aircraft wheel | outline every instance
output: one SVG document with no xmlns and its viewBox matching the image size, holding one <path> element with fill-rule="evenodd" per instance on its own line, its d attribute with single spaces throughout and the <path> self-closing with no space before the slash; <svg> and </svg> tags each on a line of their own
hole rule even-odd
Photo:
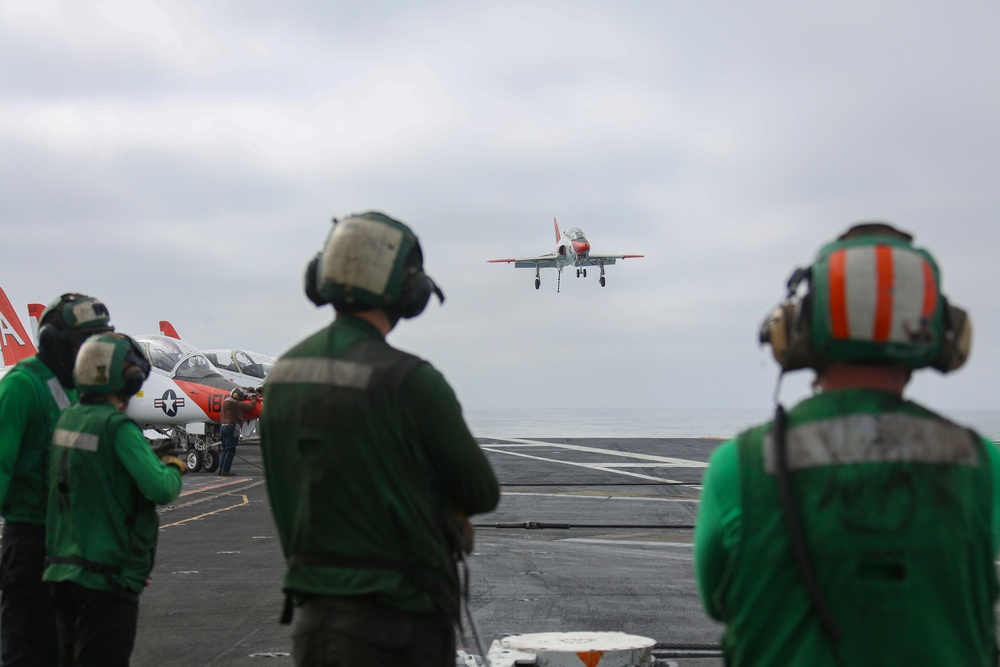
<svg viewBox="0 0 1000 667">
<path fill-rule="evenodd" d="M 540 288 L 540 281 L 541 280 L 537 279 L 535 281 L 535 288 L 536 290 Z"/>
<path fill-rule="evenodd" d="M 585 269 L 583 269 L 582 272 L 583 277 L 587 277 L 587 270 Z"/>
<path fill-rule="evenodd" d="M 215 450 L 205 450 L 202 454 L 203 466 L 203 470 L 208 473 L 215 472 L 218 468 L 220 461 L 220 452 Z"/>
<path fill-rule="evenodd" d="M 189 472 L 195 473 L 201 471 L 203 463 L 202 453 L 197 450 L 189 450 L 186 455 L 185 459 Z"/>
<path fill-rule="evenodd" d="M 602 276 L 600 279 L 600 286 L 603 287 L 605 286 L 606 282 L 605 277 Z"/>
</svg>

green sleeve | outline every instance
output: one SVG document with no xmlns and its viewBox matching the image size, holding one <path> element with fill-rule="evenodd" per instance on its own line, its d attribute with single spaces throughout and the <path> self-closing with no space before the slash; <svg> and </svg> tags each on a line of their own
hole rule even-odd
<svg viewBox="0 0 1000 667">
<path fill-rule="evenodd" d="M 713 454 L 704 477 L 695 530 L 694 559 L 695 575 L 702 604 L 709 616 L 722 621 L 723 606 L 722 601 L 724 579 L 739 538 L 741 520 L 739 459 L 736 439 L 722 444 Z"/>
<path fill-rule="evenodd" d="M 1000 450 L 997 443 L 983 438 L 983 442 L 989 465 L 991 470 L 992 486 L 992 553 L 996 555 L 1000 550 Z"/>
<path fill-rule="evenodd" d="M 4 505 L 14 472 L 24 434 L 28 426 L 29 415 L 37 414 L 37 392 L 31 380 L 21 372 L 10 371 L 0 382 L 0 509 Z"/>
<path fill-rule="evenodd" d="M 461 407 L 454 392 L 441 373 L 429 364 L 423 364 L 408 378 L 402 389 L 402 398 L 406 420 L 422 445 L 445 493 L 452 506 L 468 516 L 493 510 L 499 502 L 499 485 L 491 465 L 471 433 L 463 417 Z"/>
<path fill-rule="evenodd" d="M 163 464 L 153 452 L 144 436 L 136 423 L 129 421 L 122 424 L 116 432 L 114 445 L 115 453 L 136 483 L 141 494 L 152 502 L 159 505 L 171 502 L 177 498 L 181 489 L 181 473 L 176 467 Z"/>
</svg>

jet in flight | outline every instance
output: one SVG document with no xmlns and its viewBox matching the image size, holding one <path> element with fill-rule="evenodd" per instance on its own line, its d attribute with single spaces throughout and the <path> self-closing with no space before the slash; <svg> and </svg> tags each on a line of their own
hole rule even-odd
<svg viewBox="0 0 1000 667">
<path fill-rule="evenodd" d="M 540 268 L 558 268 L 557 293 L 560 289 L 561 273 L 566 266 L 575 266 L 577 278 L 587 276 L 587 266 L 596 266 L 600 268 L 599 282 L 602 288 L 606 283 L 604 266 L 614 264 L 619 259 L 640 258 L 645 255 L 633 254 L 618 255 L 598 254 L 591 254 L 591 245 L 580 228 L 572 227 L 561 233 L 557 221 L 554 217 L 556 248 L 552 253 L 534 257 L 494 259 L 488 261 L 492 263 L 514 263 L 515 268 L 535 268 L 535 289 L 540 288 Z"/>
</svg>

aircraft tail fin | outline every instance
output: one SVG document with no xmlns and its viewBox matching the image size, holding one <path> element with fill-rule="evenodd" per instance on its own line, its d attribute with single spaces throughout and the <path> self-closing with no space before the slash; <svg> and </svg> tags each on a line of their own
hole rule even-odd
<svg viewBox="0 0 1000 667">
<path fill-rule="evenodd" d="M 32 338 L 37 346 L 38 340 L 38 332 L 40 325 L 40 321 L 46 307 L 44 304 L 30 303 L 28 305 L 29 322 L 32 332 Z"/>
<path fill-rule="evenodd" d="M 554 216 L 555 238 L 557 244 L 561 239 L 562 235 L 558 226 L 557 220 Z"/>
<path fill-rule="evenodd" d="M 165 320 L 159 321 L 159 326 L 161 333 L 165 336 L 173 338 L 180 340 L 180 336 L 170 322 Z"/>
<path fill-rule="evenodd" d="M 4 365 L 13 365 L 21 360 L 35 355 L 36 351 L 34 344 L 27 334 L 22 324 L 5 293 L 0 288 L 0 347 Z"/>
</svg>

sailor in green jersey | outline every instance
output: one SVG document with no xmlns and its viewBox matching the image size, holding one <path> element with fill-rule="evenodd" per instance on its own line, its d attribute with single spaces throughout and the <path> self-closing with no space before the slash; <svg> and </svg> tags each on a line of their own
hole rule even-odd
<svg viewBox="0 0 1000 667">
<path fill-rule="evenodd" d="M 294 602 L 293 656 L 297 665 L 355 667 L 381 665 L 450 667 L 455 664 L 454 624 L 460 602 L 453 553 L 457 549 L 455 524 L 471 530 L 466 517 L 495 508 L 500 492 L 491 466 L 466 426 L 456 396 L 439 371 L 419 358 L 391 347 L 384 338 L 400 319 L 419 316 L 433 293 L 444 296 L 423 270 L 422 252 L 413 231 L 398 221 L 375 212 L 351 216 L 335 224 L 320 255 L 310 263 L 306 273 L 306 294 L 318 305 L 333 303 L 336 321 L 294 347 L 277 361 L 265 385 L 266 407 L 261 417 L 261 444 L 271 507 L 288 567 L 284 583 L 289 602 Z"/>
<path fill-rule="evenodd" d="M 54 425 L 61 411 L 76 399 L 72 371 L 77 351 L 84 340 L 95 333 L 111 331 L 108 309 L 100 300 L 71 292 L 56 299 L 43 311 L 40 322 L 37 354 L 20 362 L 0 380 L 0 514 L 4 518 L 0 564 L 0 663 L 8 667 L 55 665 L 57 660 L 55 649 L 56 626 L 48 585 L 42 582 L 45 557 L 45 527 L 48 484 L 48 462 Z"/>
<path fill-rule="evenodd" d="M 80 399 L 61 414 L 54 431 L 50 470 L 51 483 L 47 519 L 48 564 L 42 577 L 52 585 L 58 632 L 59 663 L 63 667 L 95 666 L 110 667 L 127 666 L 134 644 L 138 615 L 138 600 L 153 567 L 158 531 L 156 505 L 169 503 L 178 497 L 186 465 L 175 456 L 156 457 L 137 424 L 123 412 L 150 373 L 150 365 L 139 346 L 124 334 L 102 334 L 88 339 L 80 349 L 74 373 Z"/>
<path fill-rule="evenodd" d="M 995 444 L 902 396 L 913 370 L 930 366 L 944 373 L 962 366 L 970 349 L 971 327 L 965 311 L 950 305 L 941 293 L 938 266 L 928 251 L 912 246 L 912 236 L 880 222 L 857 225 L 823 248 L 810 268 L 797 270 L 789 281 L 787 299 L 762 326 L 761 340 L 770 344 L 783 372 L 811 367 L 816 373 L 816 393 L 786 413 L 779 405 L 774 420 L 743 433 L 715 450 L 705 475 L 695 535 L 695 569 L 702 602 L 709 615 L 726 624 L 723 642 L 727 665 L 835 667 L 910 665 L 956 665 L 983 667 L 997 664 L 995 604 L 999 593 L 994 561 L 1000 545 L 1000 455 Z"/>
</svg>

